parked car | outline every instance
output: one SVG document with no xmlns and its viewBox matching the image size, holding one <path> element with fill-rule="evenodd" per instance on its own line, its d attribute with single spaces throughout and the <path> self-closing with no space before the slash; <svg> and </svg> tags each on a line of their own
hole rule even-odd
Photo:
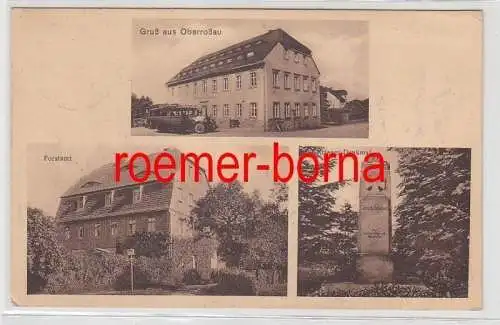
<svg viewBox="0 0 500 325">
<path fill-rule="evenodd" d="M 161 132 L 168 131 L 181 132 L 179 133 L 190 132 L 198 133 L 198 134 L 215 131 L 217 128 L 215 121 L 205 114 L 203 114 L 201 109 L 195 106 L 179 105 L 171 104 L 173 105 L 159 105 L 149 110 L 146 123 L 146 127 L 153 129 L 156 129 Z"/>
</svg>

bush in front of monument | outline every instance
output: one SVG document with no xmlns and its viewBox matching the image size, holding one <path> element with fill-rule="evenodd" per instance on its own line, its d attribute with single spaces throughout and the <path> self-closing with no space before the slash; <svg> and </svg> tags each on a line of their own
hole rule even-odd
<svg viewBox="0 0 500 325">
<path fill-rule="evenodd" d="M 309 296 L 320 297 L 405 297 L 412 298 L 410 297 L 427 298 L 438 298 L 443 296 L 421 285 L 401 285 L 389 283 L 377 283 L 379 284 L 367 285 L 359 285 L 349 288 L 345 288 L 332 286 L 328 287 L 323 287 Z"/>
</svg>

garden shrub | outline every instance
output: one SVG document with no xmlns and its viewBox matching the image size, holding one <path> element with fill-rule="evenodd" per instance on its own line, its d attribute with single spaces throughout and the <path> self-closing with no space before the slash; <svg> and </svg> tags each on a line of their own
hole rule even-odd
<svg viewBox="0 0 500 325">
<path fill-rule="evenodd" d="M 143 269 L 139 268 L 134 268 L 133 272 L 134 284 L 134 289 L 145 289 L 153 286 L 154 283 L 151 280 L 148 274 Z M 113 286 L 114 290 L 123 291 L 131 290 L 131 279 L 130 268 L 126 268 L 116 279 Z"/>
<path fill-rule="evenodd" d="M 189 269 L 184 272 L 182 281 L 184 284 L 191 285 L 196 285 L 201 284 L 202 280 L 200 275 L 198 271 L 195 269 Z"/>
<path fill-rule="evenodd" d="M 287 284 L 285 283 L 280 283 L 282 284 L 277 284 L 266 286 L 268 287 L 258 289 L 257 291 L 257 295 L 260 296 L 286 296 L 287 294 Z"/>
<path fill-rule="evenodd" d="M 369 286 L 365 286 L 357 288 L 352 288 L 348 289 L 331 287 L 325 288 L 326 287 L 321 288 L 309 296 L 324 297 L 405 297 L 410 298 L 414 297 L 425 298 L 440 297 L 440 295 L 425 287 L 413 285 L 400 285 L 388 283 L 382 283 Z"/>
<path fill-rule="evenodd" d="M 216 276 L 218 281 L 216 285 L 206 290 L 205 294 L 210 295 L 222 295 L 245 296 L 251 296 L 256 295 L 256 289 L 251 277 L 247 275 L 244 271 L 219 271 Z"/>
<path fill-rule="evenodd" d="M 65 257 L 63 265 L 49 277 L 46 285 L 44 291 L 50 294 L 73 294 L 98 291 L 111 290 L 116 279 L 124 270 L 128 265 L 128 261 L 126 257 L 120 255 L 108 254 L 101 254 L 90 252 L 82 253 L 67 253 Z"/>
<path fill-rule="evenodd" d="M 304 267 L 299 267 L 298 276 L 298 288 L 297 288 L 299 296 L 306 296 L 320 289 L 323 284 L 327 282 L 336 282 L 337 280 L 336 269 L 332 266 L 330 267 L 325 265 L 323 266 L 316 265 L 316 266 L 310 268 Z"/>
</svg>

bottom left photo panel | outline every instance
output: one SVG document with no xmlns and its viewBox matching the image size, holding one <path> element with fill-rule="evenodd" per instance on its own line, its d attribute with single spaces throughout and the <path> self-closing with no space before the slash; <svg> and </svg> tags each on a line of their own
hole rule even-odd
<svg viewBox="0 0 500 325">
<path fill-rule="evenodd" d="M 288 216 L 288 184 L 274 182 L 270 171 L 257 170 L 257 165 L 271 163 L 273 155 L 271 146 L 220 145 L 210 152 L 183 145 L 164 147 L 125 146 L 107 147 L 102 145 L 78 147 L 60 144 L 33 144 L 28 147 L 26 226 L 24 236 L 15 234 L 20 246 L 26 243 L 26 295 L 187 295 L 210 296 L 287 296 Z M 256 155 L 247 165 L 246 178 L 243 163 L 244 153 Z M 228 167 L 220 171 L 221 164 Z"/>
</svg>

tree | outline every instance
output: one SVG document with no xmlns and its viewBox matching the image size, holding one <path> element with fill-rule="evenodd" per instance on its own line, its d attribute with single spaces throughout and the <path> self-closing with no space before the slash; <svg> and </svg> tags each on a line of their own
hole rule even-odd
<svg viewBox="0 0 500 325">
<path fill-rule="evenodd" d="M 328 183 L 324 184 L 317 181 L 310 183 L 299 181 L 299 188 L 299 263 L 307 262 L 322 261 L 324 257 L 322 254 L 326 247 L 330 246 L 331 239 L 328 233 L 332 220 L 335 216 L 334 210 L 335 204 L 335 192 L 343 185 L 338 182 Z M 321 179 L 326 171 L 324 167 L 323 156 L 326 152 L 325 148 L 319 147 L 300 147 L 299 154 L 308 152 L 317 155 L 319 162 L 319 169 L 317 179 Z M 314 175 L 314 165 L 308 160 L 304 160 L 301 167 L 304 175 L 309 176 Z M 335 166 L 336 161 L 331 159 L 327 167 L 329 171 Z"/>
<path fill-rule="evenodd" d="M 56 272 L 62 267 L 64 260 L 64 252 L 57 239 L 57 235 L 55 223 L 52 217 L 46 216 L 40 209 L 28 207 L 27 212 L 27 286 L 29 294 L 40 292 L 45 286 L 50 275 Z"/>
<path fill-rule="evenodd" d="M 340 211 L 335 213 L 329 225 L 332 233 L 330 241 L 332 245 L 331 257 L 336 263 L 342 271 L 342 276 L 348 278 L 347 280 L 352 280 L 352 278 L 355 274 L 355 265 L 357 253 L 357 241 L 356 234 L 358 227 L 358 213 L 352 209 L 351 203 L 347 202 L 342 206 Z"/>
<path fill-rule="evenodd" d="M 169 239 L 167 235 L 163 232 L 138 232 L 131 236 L 125 239 L 123 246 L 127 248 L 134 248 L 136 256 L 155 257 L 159 257 L 168 255 L 169 245 Z"/>
<path fill-rule="evenodd" d="M 141 96 L 140 98 L 134 93 L 132 93 L 131 98 L 131 112 L 132 126 L 133 124 L 134 119 L 139 118 L 143 118 L 145 117 L 147 112 L 153 106 L 153 102 L 150 97 Z"/>
<path fill-rule="evenodd" d="M 468 284 L 470 204 L 470 171 L 471 149 L 429 148 L 392 149 L 399 153 L 399 164 L 397 170 L 403 180 L 398 187 L 401 200 L 395 211 L 398 225 L 394 238 L 394 252 L 398 262 L 407 267 L 416 268 L 417 274 L 421 277 L 425 284 L 444 295 L 456 297 L 466 297 Z"/>
<path fill-rule="evenodd" d="M 258 202 L 243 191 L 242 185 L 238 182 L 231 183 L 220 183 L 208 190 L 205 196 L 200 199 L 192 210 L 190 215 L 187 221 L 198 231 L 207 236 L 213 236 L 217 238 L 218 242 L 218 255 L 225 261 L 228 266 L 238 266 L 240 263 L 247 249 L 249 239 L 253 237 L 255 233 L 255 226 Z"/>
</svg>

